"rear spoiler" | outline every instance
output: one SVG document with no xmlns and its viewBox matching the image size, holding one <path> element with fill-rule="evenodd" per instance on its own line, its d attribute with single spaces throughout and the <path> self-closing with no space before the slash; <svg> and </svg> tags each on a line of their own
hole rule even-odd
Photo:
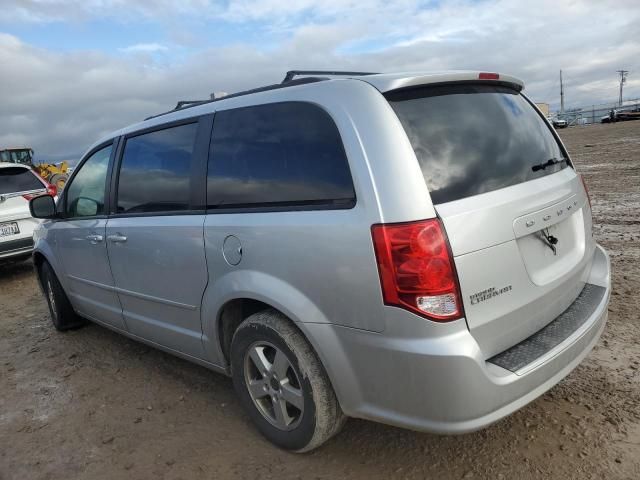
<svg viewBox="0 0 640 480">
<path fill-rule="evenodd" d="M 31 190 L 19 192 L 14 192 L 10 193 L 0 194 L 0 203 L 5 201 L 10 198 L 27 195 L 34 195 L 47 192 L 47 188 L 43 188 L 41 189 Z"/>
<path fill-rule="evenodd" d="M 362 77 L 361 80 L 371 84 L 381 92 L 386 93 L 394 91 L 420 87 L 428 87 L 434 85 L 469 83 L 480 83 L 504 86 L 515 90 L 519 92 L 524 89 L 524 82 L 514 76 L 490 72 L 484 72 L 454 71 L 452 72 L 446 72 L 430 74 L 409 74 L 393 77 L 373 75 Z"/>
</svg>

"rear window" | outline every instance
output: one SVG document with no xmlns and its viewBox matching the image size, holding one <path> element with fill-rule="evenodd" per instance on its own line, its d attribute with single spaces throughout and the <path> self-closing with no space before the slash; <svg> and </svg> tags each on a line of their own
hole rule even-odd
<svg viewBox="0 0 640 480">
<path fill-rule="evenodd" d="M 28 169 L 22 168 L 6 167 L 8 168 L 0 168 L 0 194 L 5 194 L 44 189 L 45 187 L 42 182 L 40 182 L 32 171 Z"/>
<path fill-rule="evenodd" d="M 284 102 L 217 112 L 215 116 L 208 169 L 207 202 L 209 208 L 250 207 L 295 207 L 319 205 L 328 208 L 347 208 L 355 203 L 355 195 L 347 159 L 338 130 L 331 117 L 319 107 L 312 104 L 300 102 Z"/>
<path fill-rule="evenodd" d="M 386 97 L 402 123 L 415 152 L 434 204 L 443 203 L 499 189 L 554 173 L 568 166 L 568 162 L 548 126 L 527 100 L 516 91 L 506 87 L 485 85 L 464 85 L 460 84 L 426 87 L 387 93 Z M 556 164 L 534 169 L 534 166 L 547 163 L 550 159 L 559 160 Z"/>
</svg>

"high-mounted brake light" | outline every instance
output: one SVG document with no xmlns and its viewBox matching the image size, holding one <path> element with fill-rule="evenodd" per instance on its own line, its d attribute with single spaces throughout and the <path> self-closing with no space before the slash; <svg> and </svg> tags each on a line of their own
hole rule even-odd
<svg viewBox="0 0 640 480">
<path fill-rule="evenodd" d="M 590 208 L 591 210 L 591 201 L 589 191 L 586 183 L 584 177 L 580 174 L 579 173 L 579 177 L 581 181 L 587 197 Z"/>
<path fill-rule="evenodd" d="M 380 224 L 372 226 L 372 234 L 384 300 L 385 304 L 400 307 L 422 316 L 438 322 L 446 322 L 463 317 L 460 290 L 451 252 L 441 223 L 437 218 L 422 221 L 392 224 Z"/>
<path fill-rule="evenodd" d="M 483 72 L 478 74 L 478 79 L 483 80 L 499 80 L 499 73 Z"/>
</svg>

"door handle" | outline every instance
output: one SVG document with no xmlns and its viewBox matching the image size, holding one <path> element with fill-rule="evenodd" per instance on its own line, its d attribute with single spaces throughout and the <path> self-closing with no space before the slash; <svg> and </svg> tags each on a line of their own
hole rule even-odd
<svg viewBox="0 0 640 480">
<path fill-rule="evenodd" d="M 127 237 L 119 233 L 115 233 L 117 234 L 109 235 L 107 237 L 108 240 L 114 243 L 123 243 L 127 241 Z"/>
<path fill-rule="evenodd" d="M 95 245 L 96 244 L 103 241 L 104 237 L 102 235 L 94 234 L 90 234 L 92 235 L 87 235 L 85 238 L 93 244 Z"/>
</svg>

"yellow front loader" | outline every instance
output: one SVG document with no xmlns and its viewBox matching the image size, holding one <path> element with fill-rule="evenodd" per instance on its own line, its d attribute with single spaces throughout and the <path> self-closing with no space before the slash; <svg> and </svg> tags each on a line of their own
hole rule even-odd
<svg viewBox="0 0 640 480">
<path fill-rule="evenodd" d="M 18 148 L 12 148 L 0 149 L 0 162 L 16 163 L 31 166 L 33 170 L 37 172 L 40 176 L 51 184 L 55 185 L 59 191 L 63 189 L 69 176 L 69 167 L 68 162 L 64 161 L 58 164 L 33 164 L 33 149 L 26 147 L 20 147 Z"/>
<path fill-rule="evenodd" d="M 63 189 L 69 176 L 69 169 L 68 162 L 64 161 L 59 164 L 39 164 L 33 166 L 34 170 L 43 178 L 57 187 L 59 191 Z"/>
</svg>

